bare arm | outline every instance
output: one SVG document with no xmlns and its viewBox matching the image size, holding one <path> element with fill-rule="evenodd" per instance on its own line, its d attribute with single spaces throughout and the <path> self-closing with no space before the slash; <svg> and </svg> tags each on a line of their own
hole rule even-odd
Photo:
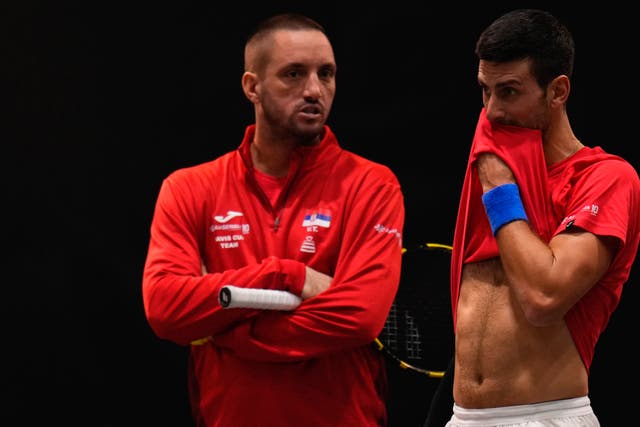
<svg viewBox="0 0 640 427">
<path fill-rule="evenodd" d="M 526 221 L 518 220 L 506 224 L 497 231 L 496 236 L 502 264 L 517 299 L 528 320 L 533 324 L 541 326 L 562 320 L 565 314 L 602 276 L 608 268 L 614 253 L 614 242 L 602 239 L 591 233 L 578 229 L 562 233 L 552 238 L 548 245 L 531 229 Z M 488 153 L 480 155 L 476 163 L 479 179 L 485 192 L 499 185 L 516 182 L 512 172 L 500 158 Z"/>
</svg>

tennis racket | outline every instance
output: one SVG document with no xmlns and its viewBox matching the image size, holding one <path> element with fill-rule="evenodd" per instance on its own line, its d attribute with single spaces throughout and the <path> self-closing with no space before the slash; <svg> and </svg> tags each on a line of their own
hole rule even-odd
<svg viewBox="0 0 640 427">
<path fill-rule="evenodd" d="M 427 243 L 410 249 L 403 248 L 403 263 L 399 288 L 382 331 L 374 341 L 374 345 L 401 368 L 420 373 L 432 378 L 442 378 L 449 361 L 453 344 L 453 338 L 449 283 L 450 261 L 452 246 L 436 243 Z M 293 310 L 301 303 L 301 299 L 296 295 L 285 291 L 247 288 L 228 285 L 221 288 L 218 297 L 220 305 L 225 308 L 245 308 L 279 310 Z M 432 370 L 435 366 L 441 370 Z"/>
<path fill-rule="evenodd" d="M 432 378 L 442 378 L 448 365 L 453 347 L 453 331 L 451 311 L 449 277 L 452 246 L 438 243 L 427 243 L 403 250 L 401 278 L 398 290 L 382 331 L 373 343 L 401 368 L 424 374 Z"/>
</svg>

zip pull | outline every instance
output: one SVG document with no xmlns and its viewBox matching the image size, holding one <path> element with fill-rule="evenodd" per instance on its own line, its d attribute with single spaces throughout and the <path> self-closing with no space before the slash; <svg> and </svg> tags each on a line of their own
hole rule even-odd
<svg viewBox="0 0 640 427">
<path fill-rule="evenodd" d="M 273 226 L 274 231 L 277 231 L 279 226 L 280 220 L 280 215 L 275 218 Z"/>
</svg>

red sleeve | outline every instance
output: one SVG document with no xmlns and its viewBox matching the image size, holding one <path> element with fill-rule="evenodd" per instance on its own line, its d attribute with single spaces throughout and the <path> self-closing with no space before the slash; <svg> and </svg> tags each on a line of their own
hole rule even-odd
<svg viewBox="0 0 640 427">
<path fill-rule="evenodd" d="M 616 160 L 606 160 L 599 163 L 597 167 L 591 168 L 582 173 L 572 188 L 570 194 L 564 195 L 568 200 L 565 210 L 566 214 L 555 233 L 563 232 L 568 227 L 577 226 L 596 235 L 616 237 L 621 243 L 625 245 L 627 231 L 630 227 L 631 218 L 627 206 L 634 206 L 635 200 L 634 185 L 637 181 L 637 175 L 628 163 Z"/>
<path fill-rule="evenodd" d="M 185 345 L 195 340 L 224 331 L 233 324 L 255 313 L 247 310 L 223 310 L 218 303 L 217 296 L 220 288 L 229 283 L 243 282 L 246 287 L 287 290 L 300 295 L 304 281 L 305 265 L 293 260 L 282 260 L 272 257 L 235 269 L 203 275 L 201 263 L 202 231 L 206 228 L 202 205 L 207 198 L 198 193 L 197 186 L 174 182 L 171 177 L 164 181 L 159 193 L 150 230 L 151 235 L 146 262 L 144 267 L 142 293 L 145 312 L 150 326 L 159 337 Z"/>
<path fill-rule="evenodd" d="M 557 230 L 558 233 L 573 227 L 578 227 L 599 236 L 608 236 L 616 238 L 620 244 L 607 272 L 569 311 L 564 318 L 588 372 L 592 363 L 597 342 L 619 303 L 624 285 L 627 281 L 637 254 L 638 242 L 640 238 L 640 182 L 637 174 L 630 164 L 618 158 L 596 152 L 592 157 L 603 157 L 601 161 L 593 161 L 585 169 L 577 167 L 577 172 L 567 176 L 577 177 L 573 185 L 558 186 L 564 191 L 559 192 L 555 199 L 559 206 L 566 207 L 565 216 Z"/>
<path fill-rule="evenodd" d="M 354 347 L 370 344 L 382 329 L 399 284 L 402 250 L 402 230 L 404 222 L 404 208 L 403 199 L 398 182 L 387 169 L 384 180 L 365 179 L 355 191 L 359 196 L 347 206 L 342 214 L 346 218 L 340 247 L 336 249 L 338 256 L 331 287 L 320 295 L 306 300 L 293 312 L 266 311 L 227 331 L 213 337 L 214 345 L 230 349 L 240 357 L 262 361 L 288 361 L 312 358 Z"/>
</svg>

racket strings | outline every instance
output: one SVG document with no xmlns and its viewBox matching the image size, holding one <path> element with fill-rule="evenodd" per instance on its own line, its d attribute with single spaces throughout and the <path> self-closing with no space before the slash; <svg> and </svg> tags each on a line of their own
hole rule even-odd
<svg viewBox="0 0 640 427">
<path fill-rule="evenodd" d="M 381 338 L 391 351 L 396 352 L 398 351 L 398 346 L 399 342 L 398 335 L 400 330 L 398 324 L 397 305 L 394 303 L 391 308 L 387 317 L 383 331 L 383 335 Z"/>
<path fill-rule="evenodd" d="M 417 323 L 411 314 L 407 311 L 405 312 L 406 338 L 405 353 L 407 359 L 412 359 L 419 360 L 423 358 L 423 353 L 422 349 L 423 345 L 420 334 L 420 331 Z"/>
<path fill-rule="evenodd" d="M 449 285 L 449 272 L 452 246 L 438 243 L 427 243 L 403 250 L 403 265 L 400 285 L 377 344 L 401 368 L 419 372 L 432 377 L 441 377 L 452 353 L 453 345 L 453 337 Z M 432 369 L 442 367 L 442 371 Z"/>
</svg>

